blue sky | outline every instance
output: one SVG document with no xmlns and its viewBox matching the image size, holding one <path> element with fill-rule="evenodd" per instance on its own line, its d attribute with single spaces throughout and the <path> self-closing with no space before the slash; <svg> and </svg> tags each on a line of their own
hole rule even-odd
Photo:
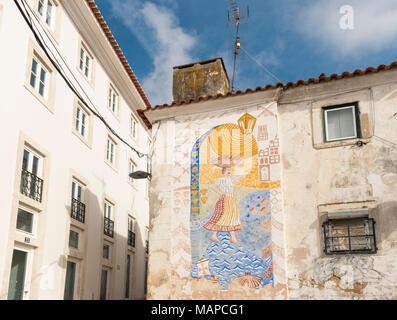
<svg viewBox="0 0 397 320">
<path fill-rule="evenodd" d="M 240 0 L 236 2 L 243 8 L 248 5 L 250 9 L 250 18 L 248 23 L 241 26 L 240 33 L 242 45 L 251 56 L 285 83 L 318 76 L 322 73 L 331 74 L 390 63 L 397 60 L 397 0 Z M 221 56 L 224 60 L 230 79 L 232 74 L 234 27 L 227 27 L 227 12 L 231 1 L 223 0 L 95 0 L 98 6 L 153 105 L 172 102 L 172 66 L 199 61 Z M 238 58 L 236 83 L 235 88 L 243 90 L 278 82 L 242 51 Z M 344 5 L 350 5 L 354 10 L 354 30 L 343 30 L 340 26 L 340 19 L 344 17 L 339 10 Z"/>
</svg>

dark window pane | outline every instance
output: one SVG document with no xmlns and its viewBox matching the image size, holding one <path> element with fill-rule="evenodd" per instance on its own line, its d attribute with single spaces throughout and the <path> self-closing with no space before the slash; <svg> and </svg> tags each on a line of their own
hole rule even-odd
<svg viewBox="0 0 397 320">
<path fill-rule="evenodd" d="M 17 229 L 27 232 L 32 233 L 33 225 L 33 214 L 30 213 L 22 209 L 18 209 L 17 222 Z"/>
<path fill-rule="evenodd" d="M 70 230 L 69 243 L 69 247 L 76 248 L 74 249 L 78 249 L 79 234 L 77 232 Z"/>
</svg>

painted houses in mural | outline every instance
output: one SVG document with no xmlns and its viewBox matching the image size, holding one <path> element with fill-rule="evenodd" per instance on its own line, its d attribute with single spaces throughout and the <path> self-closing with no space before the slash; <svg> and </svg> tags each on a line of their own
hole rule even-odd
<svg viewBox="0 0 397 320">
<path fill-rule="evenodd" d="M 230 93 L 222 58 L 174 68 L 174 103 L 140 111 L 141 116 L 151 128 L 154 137 L 153 176 L 150 197 L 151 213 L 150 258 L 147 296 L 152 299 L 289 299 L 397 298 L 397 161 L 397 107 L 397 64 L 329 77 L 322 75 L 317 79 Z"/>
</svg>

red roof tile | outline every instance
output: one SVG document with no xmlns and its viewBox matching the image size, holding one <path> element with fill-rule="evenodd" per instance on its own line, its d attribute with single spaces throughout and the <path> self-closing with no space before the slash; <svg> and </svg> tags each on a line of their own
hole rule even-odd
<svg viewBox="0 0 397 320">
<path fill-rule="evenodd" d="M 166 108 L 188 104 L 202 101 L 213 100 L 224 97 L 243 95 L 271 89 L 282 88 L 285 90 L 292 88 L 295 88 L 312 84 L 316 84 L 325 82 L 329 82 L 333 80 L 338 80 L 346 78 L 350 78 L 392 69 L 397 67 L 397 62 L 393 62 L 389 65 L 382 64 L 376 68 L 368 67 L 365 71 L 358 69 L 352 73 L 345 71 L 341 75 L 333 74 L 328 77 L 323 73 L 316 79 L 315 78 L 311 78 L 305 81 L 303 80 L 299 80 L 295 83 L 291 82 L 284 84 L 280 82 L 275 85 L 268 84 L 264 87 L 259 86 L 254 89 L 249 88 L 244 91 L 238 90 L 234 93 L 229 92 L 226 94 L 220 94 L 214 95 L 202 96 L 195 98 L 188 99 L 180 101 L 174 101 L 170 104 L 157 105 L 153 107 L 148 107 L 145 109 L 138 110 L 139 115 L 144 116 L 144 111 Z M 145 116 L 144 120 L 147 125 L 151 124 Z"/>
</svg>

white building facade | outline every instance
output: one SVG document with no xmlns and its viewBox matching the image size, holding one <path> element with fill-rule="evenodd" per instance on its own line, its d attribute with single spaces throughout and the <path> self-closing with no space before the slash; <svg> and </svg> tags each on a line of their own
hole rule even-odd
<svg viewBox="0 0 397 320">
<path fill-rule="evenodd" d="M 129 172 L 147 169 L 147 158 L 141 155 L 149 152 L 150 134 L 136 111 L 150 104 L 93 1 L 35 0 L 0 0 L 0 90 L 2 98 L 0 105 L 1 166 L 0 203 L 1 220 L 0 229 L 0 299 L 145 299 L 149 217 L 148 180 L 131 180 Z M 29 27 L 30 22 L 38 38 Z"/>
</svg>

